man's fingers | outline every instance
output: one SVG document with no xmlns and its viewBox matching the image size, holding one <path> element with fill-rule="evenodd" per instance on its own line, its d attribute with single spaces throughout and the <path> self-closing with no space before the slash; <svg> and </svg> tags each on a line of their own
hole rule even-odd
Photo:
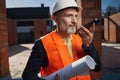
<svg viewBox="0 0 120 80">
<path fill-rule="evenodd" d="M 89 31 L 92 33 L 96 32 L 95 31 L 95 23 L 92 23 L 94 24 L 90 27 Z"/>
<path fill-rule="evenodd" d="M 93 39 L 94 32 L 95 28 L 94 29 L 95 25 L 94 27 L 92 25 L 90 30 L 89 30 L 86 28 L 82 26 L 82 28 L 81 26 L 78 32 L 78 33 L 82 39 L 84 45 L 87 47 L 90 45 Z"/>
<path fill-rule="evenodd" d="M 81 38 L 83 36 L 84 37 L 91 36 L 90 33 L 90 31 L 84 27 L 82 27 L 84 26 L 80 27 L 79 34 L 81 34 Z"/>
</svg>

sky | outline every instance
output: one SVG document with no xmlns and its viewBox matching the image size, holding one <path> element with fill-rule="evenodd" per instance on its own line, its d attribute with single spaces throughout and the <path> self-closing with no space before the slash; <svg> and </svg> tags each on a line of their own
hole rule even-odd
<svg viewBox="0 0 120 80">
<path fill-rule="evenodd" d="M 106 6 L 110 6 L 108 5 L 116 7 L 120 6 L 120 0 L 101 0 L 102 2 L 101 3 L 101 7 L 103 11 L 108 7 Z"/>
<path fill-rule="evenodd" d="M 50 11 L 51 13 L 51 8 L 53 4 L 56 0 L 6 0 L 6 6 L 7 8 L 16 7 L 40 7 L 42 2 L 43 3 L 44 3 L 45 8 L 46 7 L 49 7 L 50 5 Z M 120 0 L 101 0 L 102 2 L 101 3 L 101 7 L 103 11 L 105 10 L 108 5 L 115 6 L 115 7 L 120 6 Z"/>
<path fill-rule="evenodd" d="M 51 8 L 53 4 L 56 0 L 6 0 L 6 6 L 7 8 L 20 7 L 41 7 L 42 2 L 43 3 L 45 7 L 49 7 L 50 5 L 50 10 L 51 12 Z"/>
</svg>

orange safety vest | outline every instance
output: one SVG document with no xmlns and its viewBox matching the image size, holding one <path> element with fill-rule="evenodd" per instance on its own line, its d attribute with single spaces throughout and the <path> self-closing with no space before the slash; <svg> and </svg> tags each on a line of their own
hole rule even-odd
<svg viewBox="0 0 120 80">
<path fill-rule="evenodd" d="M 81 45 L 82 47 L 82 41 L 78 35 L 73 34 L 72 37 L 72 44 L 73 58 L 70 56 L 67 46 L 64 43 L 64 42 L 60 36 L 57 32 L 54 31 L 41 38 L 43 45 L 47 53 L 48 58 L 49 62 L 49 65 L 45 68 L 41 68 L 40 72 L 42 76 L 46 76 L 66 66 L 72 63 L 72 62 L 77 60 L 86 55 L 85 54 L 83 51 Z M 90 80 L 90 75 L 88 74 L 89 75 L 81 76 L 77 76 L 69 80 Z"/>
</svg>

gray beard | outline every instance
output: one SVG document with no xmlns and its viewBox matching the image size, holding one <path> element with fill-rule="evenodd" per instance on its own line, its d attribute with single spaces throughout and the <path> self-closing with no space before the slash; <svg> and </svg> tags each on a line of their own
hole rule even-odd
<svg viewBox="0 0 120 80">
<path fill-rule="evenodd" d="M 76 27 L 68 27 L 70 28 L 66 28 L 68 29 L 66 30 L 68 34 L 72 34 L 76 32 Z"/>
</svg>

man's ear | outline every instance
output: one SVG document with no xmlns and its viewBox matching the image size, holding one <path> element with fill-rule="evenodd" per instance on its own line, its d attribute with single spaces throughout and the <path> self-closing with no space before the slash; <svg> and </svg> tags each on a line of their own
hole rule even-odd
<svg viewBox="0 0 120 80">
<path fill-rule="evenodd" d="M 54 20 L 57 24 L 58 22 L 58 17 L 53 15 L 52 17 L 51 15 L 52 20 Z"/>
<path fill-rule="evenodd" d="M 56 19 L 57 17 L 53 15 L 52 14 L 51 19 L 54 20 L 56 23 Z"/>
</svg>

